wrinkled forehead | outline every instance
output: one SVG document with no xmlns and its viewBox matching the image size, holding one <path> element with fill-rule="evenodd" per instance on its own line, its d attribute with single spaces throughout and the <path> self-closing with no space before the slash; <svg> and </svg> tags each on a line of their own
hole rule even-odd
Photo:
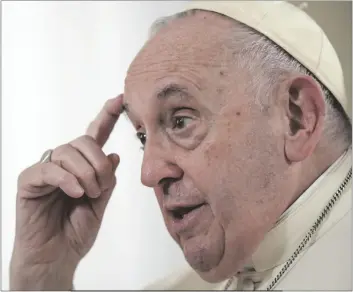
<svg viewBox="0 0 353 292">
<path fill-rule="evenodd" d="M 234 26 L 234 22 L 230 19 L 208 11 L 200 11 L 193 15 L 187 16 L 177 19 L 172 20 L 147 42 L 130 66 L 128 73 L 133 72 L 138 67 L 140 62 L 144 62 L 146 58 L 153 60 L 157 53 L 161 59 L 166 56 L 176 61 L 181 57 L 184 56 L 206 60 L 211 57 L 215 57 L 214 53 L 219 50 L 219 46 L 223 44 L 230 35 L 230 29 Z"/>
<path fill-rule="evenodd" d="M 159 82 L 163 79 L 174 76 L 175 79 L 182 78 L 186 79 L 192 83 L 197 87 L 203 88 L 210 85 L 210 79 L 213 80 L 213 75 L 219 74 L 220 70 L 226 71 L 229 66 L 229 61 L 232 56 L 230 46 L 226 43 L 230 35 L 230 30 L 233 24 L 231 20 L 225 18 L 213 13 L 205 11 L 201 11 L 193 15 L 178 19 L 173 20 L 170 24 L 163 28 L 145 44 L 130 66 L 125 81 L 125 99 L 132 103 L 135 95 L 150 95 Z"/>
</svg>

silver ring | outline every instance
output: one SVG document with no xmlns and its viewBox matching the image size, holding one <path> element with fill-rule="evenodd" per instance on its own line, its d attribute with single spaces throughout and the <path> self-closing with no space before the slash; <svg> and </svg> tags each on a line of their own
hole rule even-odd
<svg viewBox="0 0 353 292">
<path fill-rule="evenodd" d="M 40 160 L 40 163 L 44 163 L 51 162 L 51 156 L 53 152 L 53 151 L 54 150 L 50 149 L 46 151 L 45 151 L 42 156 Z"/>
</svg>

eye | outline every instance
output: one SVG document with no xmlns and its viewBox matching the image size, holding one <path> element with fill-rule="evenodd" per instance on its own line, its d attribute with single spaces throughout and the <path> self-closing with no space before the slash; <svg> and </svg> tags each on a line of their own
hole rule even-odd
<svg viewBox="0 0 353 292">
<path fill-rule="evenodd" d="M 146 134 L 141 132 L 140 132 L 136 134 L 137 137 L 140 141 L 142 145 L 145 145 L 146 141 Z"/>
<path fill-rule="evenodd" d="M 188 123 L 192 122 L 193 119 L 189 117 L 182 116 L 178 116 L 173 118 L 173 124 L 172 128 L 175 129 L 182 129 L 188 125 Z"/>
</svg>

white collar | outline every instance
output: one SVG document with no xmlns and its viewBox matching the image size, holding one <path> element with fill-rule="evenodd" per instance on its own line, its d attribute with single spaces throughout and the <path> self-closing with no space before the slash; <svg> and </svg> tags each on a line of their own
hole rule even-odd
<svg viewBox="0 0 353 292">
<path fill-rule="evenodd" d="M 273 268 L 285 262 L 295 250 L 304 236 L 318 216 L 324 206 L 339 187 L 350 168 L 352 164 L 351 157 L 351 147 L 319 177 L 292 205 L 280 218 L 277 223 L 267 234 L 251 258 L 250 265 L 254 268 L 256 272 L 262 272 Z"/>
</svg>

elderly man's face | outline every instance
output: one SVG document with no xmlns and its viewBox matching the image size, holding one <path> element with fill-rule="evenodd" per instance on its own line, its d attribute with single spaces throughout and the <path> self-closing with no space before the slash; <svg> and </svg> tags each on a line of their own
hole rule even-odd
<svg viewBox="0 0 353 292">
<path fill-rule="evenodd" d="M 222 280 L 241 269 L 264 236 L 290 202 L 284 200 L 280 193 L 290 186 L 285 179 L 286 162 L 283 153 L 283 141 L 280 128 L 274 126 L 279 122 L 276 114 L 264 114 L 255 101 L 254 94 L 248 85 L 252 77 L 246 71 L 237 69 L 231 49 L 227 44 L 230 36 L 231 21 L 209 13 L 203 12 L 187 18 L 177 20 L 157 34 L 140 52 L 130 67 L 126 80 L 124 100 L 128 115 L 145 144 L 141 178 L 144 185 L 154 188 L 168 231 L 182 249 L 189 264 L 206 280 L 212 282 Z"/>
</svg>

